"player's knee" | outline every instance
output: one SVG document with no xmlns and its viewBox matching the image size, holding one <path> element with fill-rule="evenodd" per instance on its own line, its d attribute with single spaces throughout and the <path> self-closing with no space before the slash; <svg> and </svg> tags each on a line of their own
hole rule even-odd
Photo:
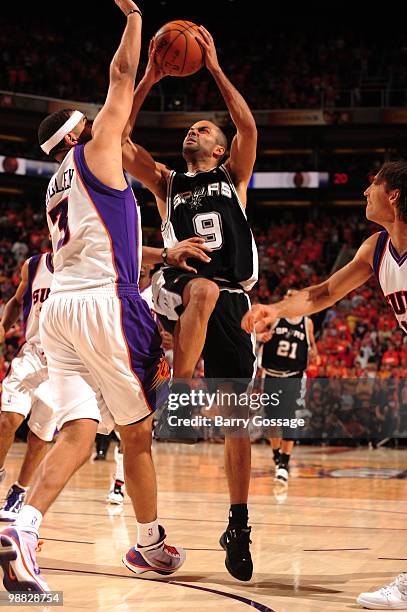
<svg viewBox="0 0 407 612">
<path fill-rule="evenodd" d="M 189 305 L 191 305 L 198 310 L 213 310 L 219 297 L 219 288 L 214 282 L 204 279 L 200 279 L 193 283 L 190 290 Z"/>
<path fill-rule="evenodd" d="M 30 429 L 27 436 L 27 442 L 29 447 L 33 450 L 39 450 L 48 445 L 47 441 L 43 440 L 32 431 Z"/>
<path fill-rule="evenodd" d="M 9 412 L 0 412 L 0 428 L 1 436 L 11 435 L 15 433 L 15 432 L 23 421 L 24 420 L 23 416 L 17 413 Z"/>
<path fill-rule="evenodd" d="M 151 419 L 147 419 L 134 425 L 130 425 L 122 427 L 120 432 L 121 434 L 122 447 L 124 452 L 128 452 L 144 449 L 142 450 L 150 449 L 152 444 L 152 430 Z"/>
</svg>

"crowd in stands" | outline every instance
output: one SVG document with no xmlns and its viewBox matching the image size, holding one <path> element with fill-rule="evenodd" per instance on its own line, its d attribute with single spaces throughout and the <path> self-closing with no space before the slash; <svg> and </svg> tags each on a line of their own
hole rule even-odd
<svg viewBox="0 0 407 612">
<path fill-rule="evenodd" d="M 315 383 L 310 391 L 307 409 L 312 411 L 312 431 L 304 434 L 312 437 L 343 438 L 361 435 L 368 439 L 369 422 L 374 422 L 372 438 L 380 438 L 377 428 L 379 423 L 385 433 L 390 427 L 407 429 L 407 374 L 407 343 L 382 295 L 376 281 L 373 277 L 366 285 L 354 291 L 334 306 L 314 318 L 319 356 L 310 363 L 307 373 L 309 380 Z M 259 252 L 260 276 L 258 283 L 251 293 L 251 301 L 268 303 L 282 298 L 288 289 L 317 283 L 329 275 L 339 254 L 345 249 L 350 253 L 376 228 L 367 224 L 362 213 L 345 211 L 347 215 L 329 212 L 308 214 L 308 219 L 299 219 L 294 213 L 277 215 L 265 230 L 264 222 L 253 229 Z M 15 292 L 20 280 L 19 272 L 22 264 L 29 255 L 49 249 L 49 241 L 43 213 L 33 208 L 28 201 L 9 201 L 0 202 L 0 315 L 5 304 Z M 6 341 L 0 348 L 0 384 L 16 350 L 24 342 L 22 324 L 18 323 L 6 336 Z M 379 401 L 372 404 L 373 390 L 366 394 L 366 389 L 335 393 L 335 388 L 324 389 L 324 378 L 332 381 L 346 379 L 363 386 L 363 381 L 373 379 L 380 387 L 373 391 L 389 400 L 384 407 Z M 149 244 L 159 243 L 159 231 L 146 232 Z M 361 422 L 355 414 L 365 413 L 361 408 L 369 406 L 368 422 Z M 322 414 L 322 405 L 330 397 L 331 412 Z M 397 385 L 397 391 L 389 393 L 389 386 L 384 390 L 379 385 Z M 314 418 L 314 410 L 316 415 L 320 414 L 320 420 Z"/>
<path fill-rule="evenodd" d="M 407 82 L 405 54 L 407 37 L 394 31 L 392 38 L 380 37 L 350 27 L 339 33 L 312 30 L 302 32 L 289 28 L 261 30 L 262 24 L 256 37 L 241 24 L 242 32 L 234 32 L 234 36 L 222 36 L 222 31 L 214 32 L 222 67 L 253 109 L 267 109 L 339 107 L 377 105 L 377 97 L 372 96 L 372 104 L 364 93 L 364 83 L 377 83 L 376 88 L 405 90 Z M 114 37 L 105 37 L 105 30 L 94 28 L 84 19 L 75 21 L 69 35 L 63 30 L 44 21 L 33 21 L 27 29 L 20 24 L 4 24 L 0 32 L 0 89 L 14 92 L 99 103 L 103 101 L 107 90 L 108 68 L 113 51 Z M 204 70 L 187 79 L 164 78 L 144 104 L 146 109 L 167 110 L 216 110 L 225 107 L 208 72 Z M 139 72 L 144 70 L 146 53 L 144 48 Z"/>
</svg>

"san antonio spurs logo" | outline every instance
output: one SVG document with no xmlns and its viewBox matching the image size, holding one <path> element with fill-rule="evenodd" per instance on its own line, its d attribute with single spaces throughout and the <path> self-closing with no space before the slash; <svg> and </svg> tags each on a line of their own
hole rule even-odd
<svg viewBox="0 0 407 612">
<path fill-rule="evenodd" d="M 192 193 L 190 201 L 188 202 L 189 206 L 192 210 L 196 210 L 202 206 L 202 200 L 203 198 L 206 194 L 206 190 L 205 186 L 201 186 L 199 187 L 195 187 L 193 192 Z"/>
</svg>

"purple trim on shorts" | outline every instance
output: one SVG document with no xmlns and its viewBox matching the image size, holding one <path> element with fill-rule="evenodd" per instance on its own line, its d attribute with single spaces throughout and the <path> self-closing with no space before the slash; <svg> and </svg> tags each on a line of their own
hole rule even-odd
<svg viewBox="0 0 407 612">
<path fill-rule="evenodd" d="M 161 337 L 146 301 L 138 295 L 129 295 L 127 289 L 119 286 L 118 290 L 122 313 L 122 329 L 124 338 L 127 344 L 132 371 L 137 377 L 142 388 L 148 409 L 153 412 L 167 400 L 169 392 L 169 380 L 157 377 L 161 360 L 165 359 L 161 344 Z"/>
<path fill-rule="evenodd" d="M 35 255 L 30 258 L 28 265 L 28 281 L 26 289 L 24 293 L 23 300 L 23 319 L 24 337 L 26 334 L 26 330 L 28 318 L 30 314 L 32 303 L 32 287 L 38 268 L 42 255 Z"/>
<path fill-rule="evenodd" d="M 138 251 L 139 244 L 138 229 L 138 217 L 137 202 L 130 185 L 124 190 L 113 189 L 105 185 L 94 176 L 87 165 L 84 154 L 84 145 L 77 145 L 74 150 L 74 160 L 81 178 L 109 236 L 113 251 L 114 264 L 117 274 L 117 282 L 136 285 L 138 281 L 139 270 Z"/>
</svg>

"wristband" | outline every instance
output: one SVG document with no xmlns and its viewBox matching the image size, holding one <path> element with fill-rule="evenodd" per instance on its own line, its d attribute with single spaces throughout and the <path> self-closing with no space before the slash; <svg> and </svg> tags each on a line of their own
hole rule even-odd
<svg viewBox="0 0 407 612">
<path fill-rule="evenodd" d="M 127 17 L 128 16 L 134 13 L 138 13 L 142 18 L 142 12 L 137 8 L 131 10 L 127 13 Z"/>
<path fill-rule="evenodd" d="M 161 255 L 162 259 L 165 265 L 166 263 L 167 265 L 168 250 L 168 249 L 169 248 L 165 247 L 162 252 Z"/>
</svg>

